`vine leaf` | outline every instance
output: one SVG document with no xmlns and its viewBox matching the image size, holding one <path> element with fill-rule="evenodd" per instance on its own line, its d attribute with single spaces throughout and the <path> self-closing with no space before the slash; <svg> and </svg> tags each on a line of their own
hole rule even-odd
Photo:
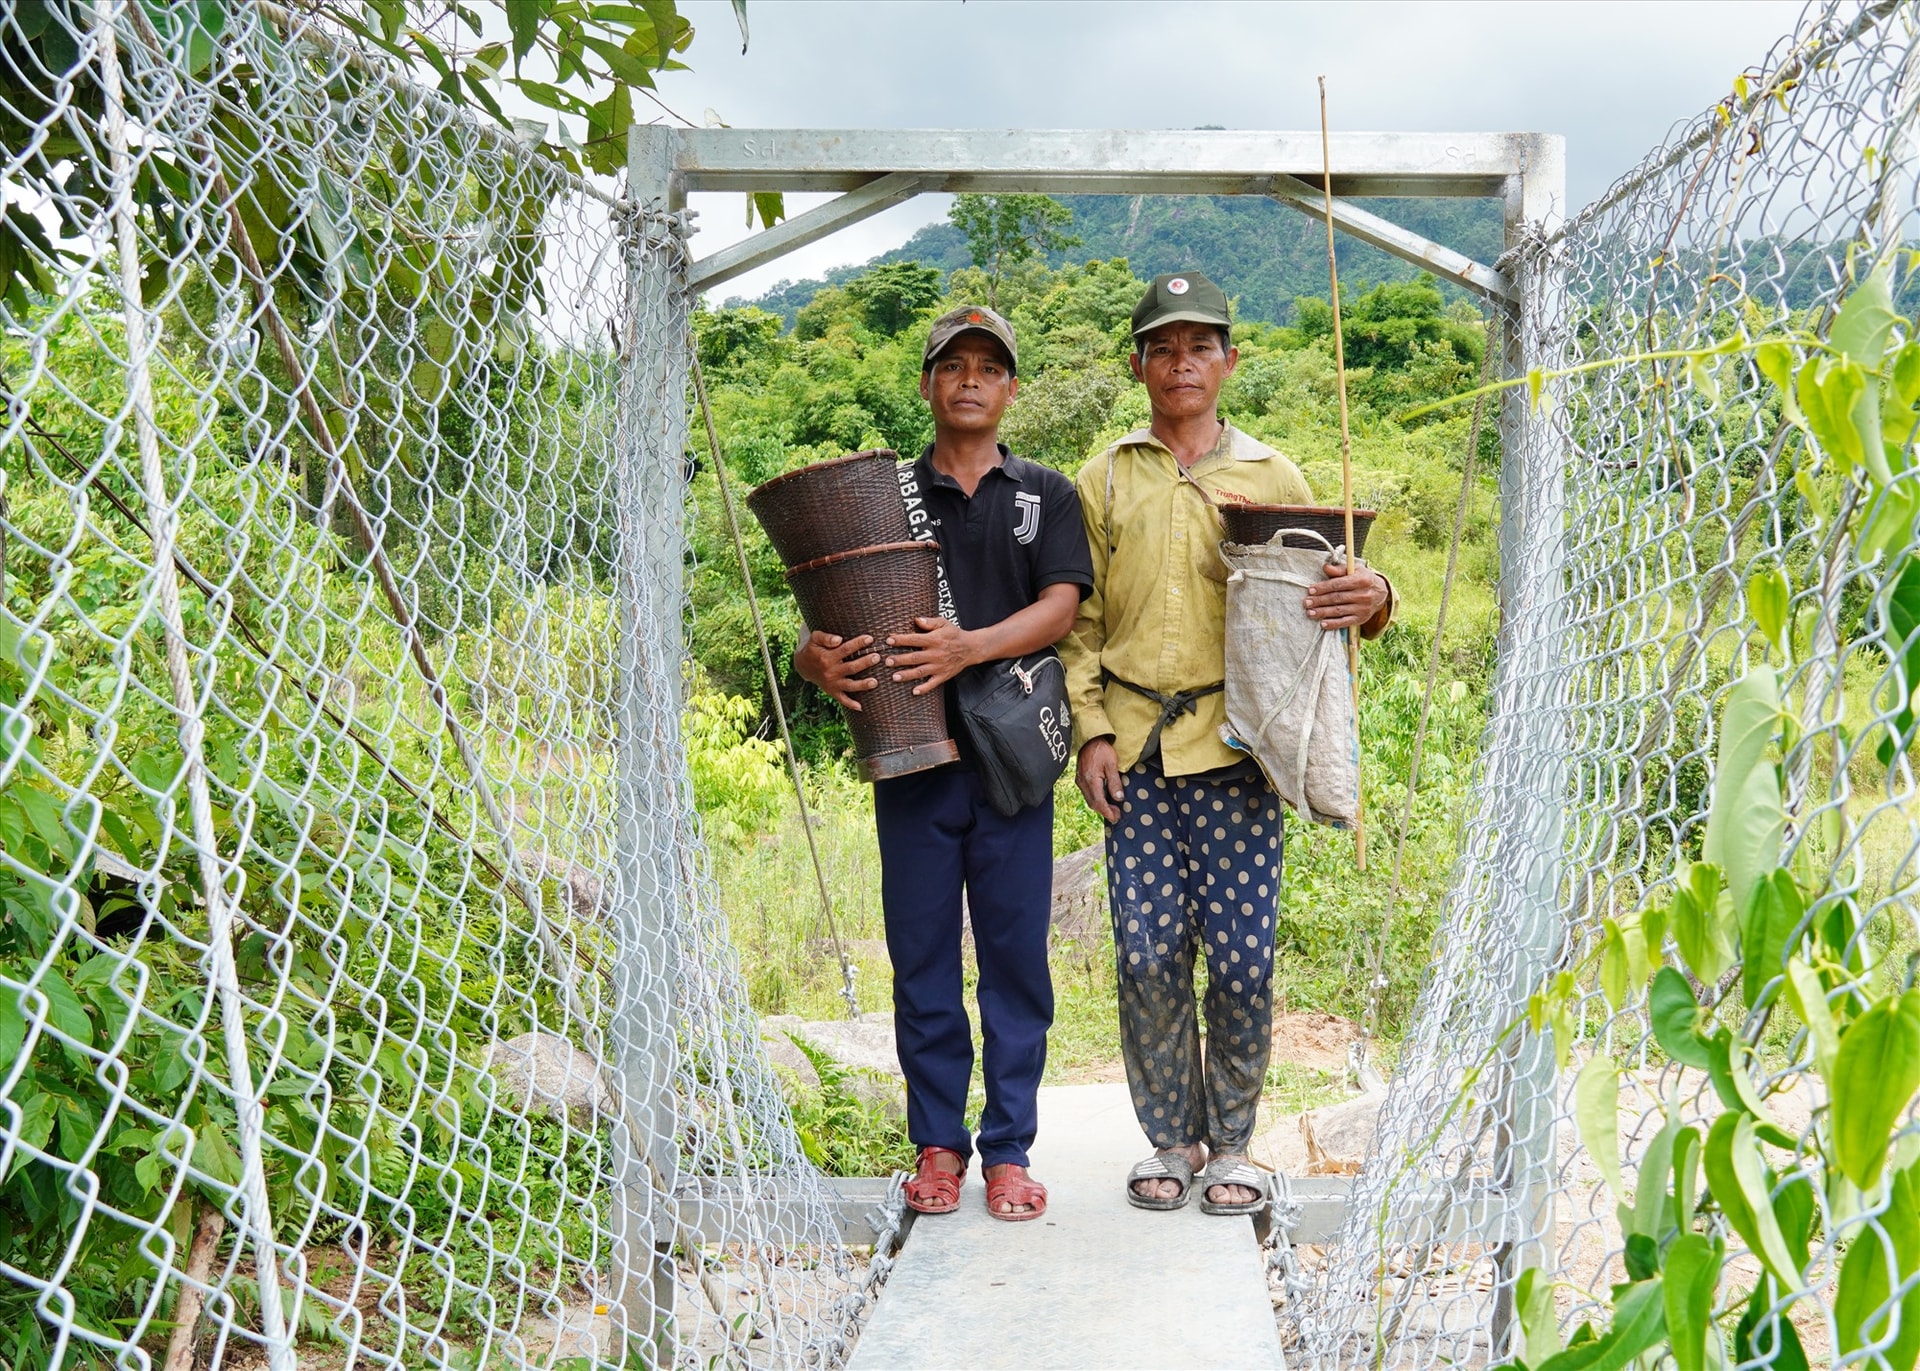
<svg viewBox="0 0 1920 1371">
<path fill-rule="evenodd" d="M 1735 1331 L 1733 1357 L 1736 1362 L 1754 1365 L 1765 1365 L 1771 1371 L 1809 1371 L 1809 1364 L 1791 1320 L 1773 1313 L 1773 1307 L 1779 1297 L 1777 1285 L 1771 1277 L 1763 1277 L 1756 1285 Z"/>
<path fill-rule="evenodd" d="M 1535 1371 L 1622 1371 L 1663 1338 L 1666 1328 L 1661 1278 L 1656 1278 L 1617 1288 L 1613 1328 L 1596 1340 L 1573 1346 L 1541 1362 Z"/>
<path fill-rule="evenodd" d="M 1781 711 L 1776 670 L 1759 666 L 1733 685 L 1723 706 L 1716 762 L 1714 793 L 1703 838 L 1702 858 L 1722 868 L 1735 910 L 1743 910 L 1762 877 L 1776 867 L 1785 819 L 1778 775 L 1767 754 L 1777 731 Z M 1704 979 L 1714 978 L 1702 967 L 1693 968 Z"/>
<path fill-rule="evenodd" d="M 1588 1060 L 1577 1076 L 1574 1089 L 1575 1117 L 1581 1141 L 1600 1171 L 1616 1201 L 1623 1201 L 1626 1195 L 1618 1146 L 1618 1081 L 1616 1069 L 1610 1058 L 1596 1054 Z"/>
<path fill-rule="evenodd" d="M 1728 1110 L 1715 1120 L 1705 1144 L 1703 1159 L 1708 1182 L 1730 1225 L 1786 1289 L 1797 1289 L 1802 1282 L 1771 1204 L 1768 1176 L 1760 1156 L 1752 1119 L 1743 1113 Z"/>
<path fill-rule="evenodd" d="M 1883 615 L 1887 633 L 1887 649 L 1894 665 L 1893 694 L 1898 707 L 1888 725 L 1888 734 L 1880 742 L 1877 753 L 1881 766 L 1891 766 L 1897 754 L 1905 750 L 1914 741 L 1914 692 L 1920 688 L 1920 559 L 1907 557 L 1888 587 Z"/>
<path fill-rule="evenodd" d="M 1743 937 L 1743 993 L 1751 1011 L 1761 1008 L 1764 989 L 1782 975 L 1789 942 L 1793 940 L 1805 912 L 1804 900 L 1789 871 L 1777 868 L 1770 877 L 1759 883 L 1748 906 Z"/>
<path fill-rule="evenodd" d="M 1758 625 L 1770 641 L 1784 653 L 1788 651 L 1785 629 L 1791 590 L 1788 580 L 1778 565 L 1769 563 L 1751 573 L 1746 586 L 1748 607 Z"/>
<path fill-rule="evenodd" d="M 1836 1161 L 1847 1178 L 1866 1191 L 1880 1180 L 1894 1125 L 1906 1110 L 1920 1084 L 1920 988 L 1873 1004 L 1842 1031 L 1830 1086 L 1832 1128 Z"/>
<path fill-rule="evenodd" d="M 1708 1367 L 1707 1340 L 1712 1323 L 1711 1312 L 1725 1257 L 1724 1239 L 1711 1240 L 1691 1231 L 1678 1236 L 1667 1250 L 1662 1290 L 1668 1338 L 1677 1371 L 1704 1371 Z"/>
<path fill-rule="evenodd" d="M 1678 1120 L 1669 1112 L 1666 1121 L 1648 1145 L 1637 1172 L 1634 1203 L 1631 1212 L 1622 1206 L 1621 1224 L 1625 1232 L 1643 1234 L 1657 1240 L 1674 1219 L 1667 1184 L 1676 1142 L 1681 1130 Z"/>
<path fill-rule="evenodd" d="M 1526 1362 L 1529 1366 L 1542 1364 L 1562 1350 L 1553 1296 L 1553 1283 L 1540 1269 L 1531 1267 L 1522 1272 L 1515 1288 L 1515 1307 L 1522 1334 Z"/>
<path fill-rule="evenodd" d="M 1704 1071 L 1711 1061 L 1708 1046 L 1698 1033 L 1698 1004 L 1684 975 L 1671 966 L 1661 968 L 1654 978 L 1650 992 L 1649 1014 L 1656 1040 L 1669 1057 L 1678 1062 Z"/>
<path fill-rule="evenodd" d="M 1913 1286 L 1893 1305 L 1888 1304 L 1891 1290 L 1920 1265 L 1920 1184 L 1912 1167 L 1895 1174 L 1885 1213 L 1878 1216 L 1879 1234 L 1864 1228 L 1853 1237 L 1842 1265 L 1834 1307 L 1839 1351 L 1843 1356 L 1889 1336 L 1894 1308 L 1898 1311 L 1898 1335 L 1871 1360 L 1893 1371 L 1911 1371 L 1920 1355 L 1920 1283 Z"/>
<path fill-rule="evenodd" d="M 1848 295 L 1835 317 L 1826 339 L 1830 348 L 1867 371 L 1879 371 L 1892 331 L 1901 320 L 1892 305 L 1891 263 L 1875 270 Z"/>
<path fill-rule="evenodd" d="M 1807 1026 L 1816 1069 L 1824 1079 L 1832 1080 L 1839 1044 L 1839 1028 L 1826 997 L 1825 988 L 1818 975 L 1797 957 L 1789 960 L 1784 992 L 1790 1006 Z"/>
<path fill-rule="evenodd" d="M 1731 904 L 1722 899 L 1723 883 L 1721 869 L 1713 862 L 1694 862 L 1684 869 L 1669 910 L 1669 922 L 1685 963 L 1702 982 L 1716 981 L 1733 959 L 1729 921 L 1722 908 Z"/>
</svg>

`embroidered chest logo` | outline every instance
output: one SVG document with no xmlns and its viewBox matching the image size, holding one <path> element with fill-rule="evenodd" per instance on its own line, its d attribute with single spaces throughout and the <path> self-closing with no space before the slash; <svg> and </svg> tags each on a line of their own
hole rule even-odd
<svg viewBox="0 0 1920 1371">
<path fill-rule="evenodd" d="M 1038 532 L 1040 520 L 1041 497 L 1036 494 L 1020 492 L 1015 495 L 1018 512 L 1018 519 L 1014 532 L 1015 541 L 1023 545 L 1030 544 Z"/>
</svg>

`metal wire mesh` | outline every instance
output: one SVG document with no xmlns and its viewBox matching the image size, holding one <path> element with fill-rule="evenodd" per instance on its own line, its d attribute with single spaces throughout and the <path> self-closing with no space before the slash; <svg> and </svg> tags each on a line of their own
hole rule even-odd
<svg viewBox="0 0 1920 1371">
<path fill-rule="evenodd" d="M 1781 766 L 1788 815 L 1783 858 L 1810 892 L 1810 920 L 1850 910 L 1855 986 L 1911 983 L 1920 816 L 1910 755 L 1877 753 L 1914 689 L 1901 664 L 1908 644 L 1889 596 L 1920 542 L 1905 522 L 1883 554 L 1855 550 L 1869 489 L 1782 414 L 1782 401 L 1742 344 L 1798 326 L 1816 337 L 1877 261 L 1908 282 L 1915 223 L 1916 11 L 1906 5 L 1817 4 L 1763 64 L 1579 217 L 1508 254 L 1526 295 L 1509 375 L 1545 368 L 1538 411 L 1523 388 L 1507 396 L 1501 591 L 1503 624 L 1495 710 L 1435 960 L 1342 1235 L 1316 1277 L 1292 1280 L 1293 1358 L 1317 1365 L 1485 1365 L 1516 1353 L 1514 1284 L 1529 1266 L 1554 1279 L 1559 1327 L 1608 1322 L 1608 1287 L 1631 1279 L 1607 1158 L 1588 1154 L 1576 1125 L 1575 1074 L 1595 1054 L 1620 1066 L 1617 1134 L 1628 1179 L 1668 1123 L 1705 1125 L 1724 1108 L 1707 1072 L 1674 1062 L 1652 1041 L 1644 992 L 1613 1011 L 1596 968 L 1609 927 L 1672 897 L 1675 868 L 1697 854 L 1716 783 L 1717 728 L 1732 682 L 1759 664 L 1779 666 L 1782 695 L 1797 712 Z M 1835 1281 L 1844 1252 L 1860 1243 L 1890 1243 L 1886 1198 L 1852 1196 L 1820 1162 L 1829 1110 L 1811 1075 L 1814 1045 L 1748 1008 L 1736 976 L 1694 987 L 1717 1024 L 1754 1048 L 1734 1062 L 1794 1146 L 1766 1150 L 1775 1201 L 1804 1179 L 1816 1205 L 1802 1278 L 1770 1304 L 1815 1364 L 1887 1366 L 1892 1332 L 1851 1351 L 1836 1345 Z M 1735 1251 L 1711 1311 L 1726 1341 L 1762 1269 L 1736 1233 L 1714 1220 Z M 1772 567 L 1791 584 L 1787 650 L 1755 625 L 1753 577 Z M 1562 974 L 1569 1060 L 1528 1002 Z M 1727 1365 L 1798 1365 L 1781 1338 L 1754 1337 Z M 1618 362 L 1567 375 L 1580 364 L 1722 344 L 1719 357 Z M 1916 293 L 1908 287 L 1895 302 L 1911 321 Z"/>
<path fill-rule="evenodd" d="M 0 1360 L 11 1366 L 425 1367 L 835 1364 L 874 1278 L 855 1264 L 783 1106 L 725 936 L 680 753 L 685 225 L 660 207 L 619 204 L 300 17 L 269 6 L 228 6 L 217 42 L 192 27 L 196 8 L 59 0 L 0 11 L 0 964 Z"/>
</svg>

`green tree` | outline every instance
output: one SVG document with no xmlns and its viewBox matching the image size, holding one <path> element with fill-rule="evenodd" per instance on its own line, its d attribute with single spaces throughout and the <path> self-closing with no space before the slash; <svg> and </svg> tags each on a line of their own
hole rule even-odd
<svg viewBox="0 0 1920 1371">
<path fill-rule="evenodd" d="M 997 308 L 999 283 L 1006 268 L 1030 259 L 1037 251 L 1042 254 L 1078 246 L 1079 239 L 1063 231 L 1072 223 L 1072 210 L 1051 197 L 1034 194 L 987 195 L 964 193 L 957 195 L 948 215 L 951 223 L 965 234 L 973 264 L 988 274 L 990 307 Z"/>
<path fill-rule="evenodd" d="M 894 337 L 909 327 L 921 313 L 939 301 L 942 294 L 943 274 L 939 269 L 916 262 L 894 262 L 878 266 L 848 284 L 846 290 L 849 297 L 861 307 L 867 327 L 881 337 Z"/>
</svg>

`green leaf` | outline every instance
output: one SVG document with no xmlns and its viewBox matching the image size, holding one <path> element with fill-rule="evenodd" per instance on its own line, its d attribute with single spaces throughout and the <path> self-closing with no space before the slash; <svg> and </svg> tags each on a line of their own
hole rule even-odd
<svg viewBox="0 0 1920 1371">
<path fill-rule="evenodd" d="M 1865 469 L 1877 486 L 1886 486 L 1892 478 L 1880 430 L 1880 380 L 1846 357 L 1814 358 L 1801 367 L 1796 394 L 1808 429 L 1827 452 L 1850 469 Z"/>
<path fill-rule="evenodd" d="M 1803 898 L 1790 872 L 1781 867 L 1756 887 L 1748 907 L 1743 936 L 1743 993 L 1750 1011 L 1763 1007 L 1762 995 L 1767 985 L 1782 975 L 1790 941 L 1796 941 L 1796 932 L 1805 912 Z"/>
<path fill-rule="evenodd" d="M 1771 642 L 1783 653 L 1791 651 L 1785 635 L 1791 590 L 1787 577 L 1777 564 L 1770 562 L 1750 573 L 1746 588 L 1748 608 L 1756 623 Z"/>
<path fill-rule="evenodd" d="M 1515 1310 L 1521 1329 L 1525 1363 L 1539 1366 L 1562 1349 L 1553 1295 L 1553 1281 L 1537 1268 L 1529 1268 L 1522 1272 L 1515 1286 Z"/>
<path fill-rule="evenodd" d="M 1705 1144 L 1703 1160 L 1708 1183 L 1726 1218 L 1748 1247 L 1788 1289 L 1797 1289 L 1802 1282 L 1772 1207 L 1767 1172 L 1761 1160 L 1751 1118 L 1730 1110 L 1715 1119 Z"/>
<path fill-rule="evenodd" d="M 1622 1371 L 1661 1340 L 1665 1332 L 1665 1314 L 1661 1282 L 1658 1278 L 1615 1289 L 1613 1327 L 1596 1341 L 1569 1348 L 1539 1364 L 1535 1371 Z"/>
<path fill-rule="evenodd" d="M 1725 1260 L 1724 1242 L 1687 1231 L 1676 1238 L 1667 1250 L 1662 1290 L 1667 1334 L 1677 1371 L 1708 1371 L 1707 1339 L 1712 1325 L 1711 1311 Z"/>
<path fill-rule="evenodd" d="M 1720 397 L 1720 387 L 1712 365 L 1713 354 L 1692 353 L 1688 355 L 1686 361 L 1689 384 L 1703 396 L 1709 406 L 1717 405 Z"/>
<path fill-rule="evenodd" d="M 242 1176 L 241 1160 L 218 1126 L 209 1120 L 197 1128 L 192 1155 L 192 1163 L 194 1167 L 221 1184 L 228 1186 L 238 1186 Z"/>
<path fill-rule="evenodd" d="M 1756 1135 L 1762 1140 L 1774 1145 L 1790 1149 L 1796 1146 L 1797 1139 L 1767 1117 L 1762 1102 L 1753 1087 L 1748 1059 L 1752 1050 L 1727 1028 L 1719 1028 L 1707 1041 L 1709 1056 L 1708 1072 L 1717 1093 L 1727 1109 L 1745 1112 L 1753 1116 Z"/>
<path fill-rule="evenodd" d="M 48 968 L 36 985 L 48 1002 L 47 1020 L 51 1027 L 82 1045 L 91 1045 L 93 1041 L 93 1029 L 92 1022 L 80 1000 L 65 977 L 56 969 Z"/>
<path fill-rule="evenodd" d="M 1889 735 L 1881 741 L 1878 755 L 1882 766 L 1892 766 L 1895 756 L 1911 745 L 1914 737 L 1913 693 L 1920 688 L 1920 560 L 1910 555 L 1903 558 L 1898 570 L 1887 582 L 1882 613 L 1887 631 L 1882 643 L 1893 668 L 1889 703 L 1897 706 L 1888 725 Z M 1883 493 L 1882 503 L 1892 502 L 1897 492 L 1911 491 L 1913 482 L 1900 482 Z M 1911 515 L 1904 516 L 1905 527 L 1897 530 L 1903 543 L 1911 528 Z"/>
<path fill-rule="evenodd" d="M 1841 1035 L 1830 1087 L 1830 1116 L 1835 1158 L 1843 1173 L 1864 1191 L 1879 1181 L 1893 1129 L 1920 1087 L 1920 988 L 1876 1002 L 1845 1028 Z"/>
<path fill-rule="evenodd" d="M 1785 818 L 1778 775 L 1768 756 L 1781 718 L 1777 671 L 1765 666 L 1753 669 L 1733 685 L 1722 708 L 1712 799 L 1702 844 L 1702 859 L 1722 868 L 1734 910 L 1744 909 L 1759 881 L 1777 866 Z M 1703 980 L 1712 978 L 1697 966 L 1693 969 Z"/>
<path fill-rule="evenodd" d="M 1859 562 L 1869 563 L 1880 556 L 1904 549 L 1912 537 L 1916 519 L 1920 519 L 1920 483 L 1907 479 L 1897 481 L 1871 494 L 1865 526 L 1858 538 L 1856 551 Z"/>
<path fill-rule="evenodd" d="M 1614 919 L 1603 919 L 1603 937 L 1599 976 L 1600 985 L 1609 1007 L 1617 1012 L 1626 1002 L 1629 983 L 1629 961 L 1624 934 Z"/>
<path fill-rule="evenodd" d="M 1780 340 L 1771 340 L 1759 344 L 1755 350 L 1755 360 L 1760 371 L 1778 390 L 1782 399 L 1782 412 L 1788 422 L 1797 425 L 1804 425 L 1804 417 L 1794 395 L 1794 369 L 1796 361 L 1792 345 Z"/>
<path fill-rule="evenodd" d="M 1671 1210 L 1668 1185 L 1676 1140 L 1681 1130 L 1678 1120 L 1669 1112 L 1666 1121 L 1648 1145 L 1637 1172 L 1633 1208 L 1622 1219 L 1623 1231 L 1638 1233 L 1657 1240 L 1664 1236 Z"/>
<path fill-rule="evenodd" d="M 1841 1270 L 1833 1308 L 1841 1356 L 1887 1338 L 1896 1307 L 1900 1333 L 1870 1363 L 1894 1371 L 1911 1371 L 1920 1355 L 1920 1283 L 1907 1291 L 1897 1302 L 1888 1302 L 1892 1290 L 1920 1269 L 1920 1196 L 1913 1167 L 1897 1173 L 1889 1191 L 1886 1211 L 1876 1219 L 1879 1232 L 1864 1226 L 1852 1235 Z"/>
<path fill-rule="evenodd" d="M 732 0 L 732 8 L 739 30 L 742 41 L 741 55 L 746 55 L 749 41 L 749 32 L 747 10 L 747 0 Z"/>
<path fill-rule="evenodd" d="M 34 833 L 53 853 L 65 855 L 72 851 L 72 839 L 61 819 L 59 805 L 52 796 L 30 784 L 17 784 L 9 788 L 12 798 L 21 806 Z"/>
<path fill-rule="evenodd" d="M 1623 1261 L 1629 1280 L 1635 1282 L 1651 1279 L 1660 1272 L 1660 1245 L 1649 1235 L 1634 1233 L 1627 1236 L 1624 1244 Z"/>
<path fill-rule="evenodd" d="M 1825 1079 L 1832 1080 L 1839 1046 L 1839 1029 L 1819 976 L 1796 956 L 1788 961 L 1784 993 L 1789 1005 L 1807 1027 L 1816 1070 Z"/>
<path fill-rule="evenodd" d="M 1678 1062 L 1704 1070 L 1710 1065 L 1708 1046 L 1698 1032 L 1699 1005 L 1684 975 L 1671 966 L 1660 968 L 1653 979 L 1649 1000 L 1649 1015 L 1656 1040 L 1669 1057 Z"/>
<path fill-rule="evenodd" d="M 1690 1125 L 1681 1129 L 1675 1139 L 1673 1156 L 1674 1194 L 1674 1221 L 1678 1227 L 1687 1228 L 1696 1209 L 1698 1193 L 1698 1177 L 1703 1150 L 1703 1144 L 1699 1130 Z"/>
<path fill-rule="evenodd" d="M 1627 1192 L 1623 1180 L 1618 1141 L 1618 1083 L 1616 1067 L 1610 1058 L 1596 1054 L 1588 1060 L 1577 1076 L 1574 1089 L 1575 1118 L 1581 1140 L 1607 1183 L 1616 1201 L 1624 1201 Z"/>
<path fill-rule="evenodd" d="M 1847 296 L 1830 327 L 1827 340 L 1829 346 L 1867 371 L 1877 371 L 1881 366 L 1893 328 L 1901 319 L 1892 307 L 1891 268 L 1889 263 L 1875 270 Z"/>
<path fill-rule="evenodd" d="M 1894 355 L 1891 365 L 1888 369 L 1892 398 L 1898 408 L 1905 410 L 1920 406 L 1920 341 L 1910 340 L 1901 346 Z"/>
<path fill-rule="evenodd" d="M 10 1070 L 25 1043 L 26 1019 L 19 1005 L 19 992 L 9 986 L 0 985 L 0 1070 Z"/>
</svg>

